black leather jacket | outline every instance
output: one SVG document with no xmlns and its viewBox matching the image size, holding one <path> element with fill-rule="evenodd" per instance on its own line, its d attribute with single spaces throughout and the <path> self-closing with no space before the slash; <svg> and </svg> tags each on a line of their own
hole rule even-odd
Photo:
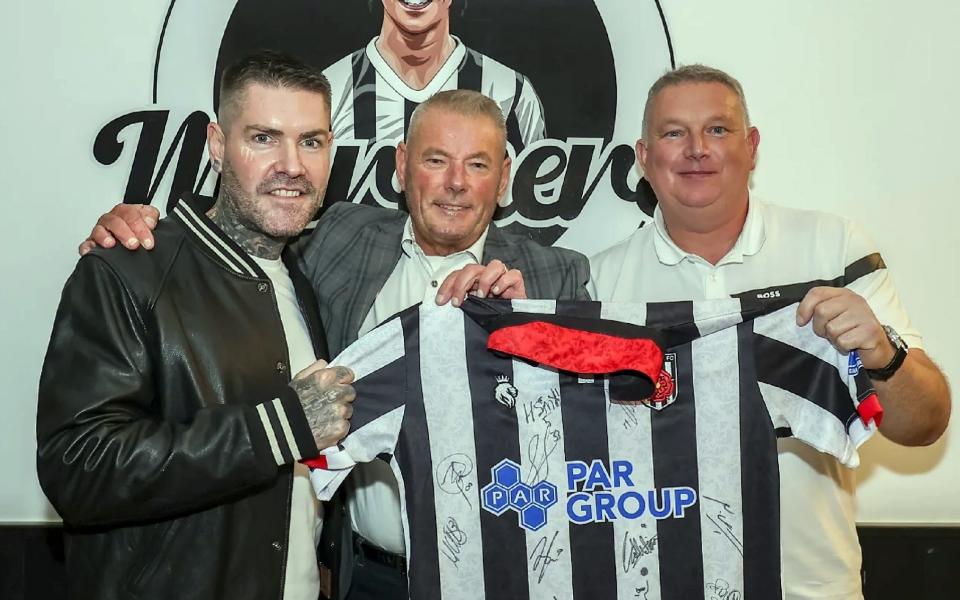
<svg viewBox="0 0 960 600">
<path fill-rule="evenodd" d="M 299 400 L 288 385 L 291 375 L 285 338 L 270 280 L 248 256 L 187 200 L 157 226 L 154 251 L 97 250 L 82 258 L 65 286 L 41 376 L 37 427 L 39 480 L 66 525 L 66 555 L 71 597 L 98 599 L 280 599 L 286 562 L 293 461 L 318 454 Z M 287 261 L 318 357 L 327 356 L 310 289 Z"/>
</svg>

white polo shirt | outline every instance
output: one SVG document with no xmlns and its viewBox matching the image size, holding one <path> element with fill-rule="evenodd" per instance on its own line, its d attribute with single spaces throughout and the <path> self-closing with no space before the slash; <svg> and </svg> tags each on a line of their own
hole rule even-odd
<svg viewBox="0 0 960 600">
<path fill-rule="evenodd" d="M 746 222 L 733 248 L 715 265 L 678 247 L 668 235 L 659 206 L 655 212 L 653 222 L 635 232 L 629 239 L 591 258 L 590 295 L 599 300 L 654 302 L 721 298 L 751 290 L 817 280 L 831 280 L 844 275 L 847 265 L 878 251 L 870 238 L 849 220 L 824 213 L 786 208 L 751 199 Z M 778 442 L 781 486 L 781 534 L 785 598 L 789 600 L 812 599 L 848 600 L 862 598 L 860 579 L 861 554 L 855 526 L 855 477 L 853 471 L 840 466 L 837 461 L 789 438 Z M 887 269 L 879 269 L 847 286 L 865 297 L 881 323 L 891 325 L 911 347 L 922 347 L 922 339 L 907 317 Z"/>
<path fill-rule="evenodd" d="M 465 250 L 446 256 L 427 256 L 415 241 L 411 220 L 408 216 L 401 242 L 401 256 L 395 268 L 378 294 L 359 331 L 359 336 L 363 336 L 381 322 L 401 311 L 420 302 L 434 302 L 438 287 L 450 273 L 467 265 L 479 263 L 482 258 L 487 228 L 474 244 Z M 346 500 L 353 530 L 375 546 L 395 554 L 406 555 L 402 525 L 399 488 L 395 477 L 387 462 L 376 460 L 369 463 L 357 465 L 344 485 L 347 489 Z"/>
</svg>

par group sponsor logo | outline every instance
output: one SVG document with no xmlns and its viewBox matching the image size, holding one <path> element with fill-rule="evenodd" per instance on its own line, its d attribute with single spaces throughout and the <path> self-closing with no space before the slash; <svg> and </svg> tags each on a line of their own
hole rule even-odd
<svg viewBox="0 0 960 600">
<path fill-rule="evenodd" d="M 566 491 L 565 510 L 566 520 L 576 525 L 613 521 L 621 519 L 633 520 L 648 516 L 658 520 L 671 518 L 684 519 L 687 510 L 698 503 L 698 493 L 693 487 L 684 486 L 643 489 L 635 485 L 633 478 L 634 466 L 627 460 L 613 460 L 608 464 L 597 459 L 589 463 L 581 461 L 566 461 L 565 484 Z M 481 503 L 484 509 L 498 516 L 510 511 L 517 513 L 519 526 L 529 531 L 537 531 L 546 525 L 550 508 L 559 502 L 557 485 L 545 480 L 532 484 L 523 483 L 520 464 L 505 458 L 491 469 L 491 481 L 481 489 Z"/>
</svg>

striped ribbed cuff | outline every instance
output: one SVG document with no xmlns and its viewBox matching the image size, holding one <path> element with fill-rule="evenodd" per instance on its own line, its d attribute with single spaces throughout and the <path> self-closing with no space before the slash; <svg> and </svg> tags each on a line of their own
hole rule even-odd
<svg viewBox="0 0 960 600">
<path fill-rule="evenodd" d="M 275 461 L 279 465 L 291 464 L 302 459 L 315 457 L 319 452 L 299 399 L 293 389 L 287 388 L 281 392 L 280 397 L 256 406 L 256 412 L 265 432 L 269 448 Z"/>
</svg>

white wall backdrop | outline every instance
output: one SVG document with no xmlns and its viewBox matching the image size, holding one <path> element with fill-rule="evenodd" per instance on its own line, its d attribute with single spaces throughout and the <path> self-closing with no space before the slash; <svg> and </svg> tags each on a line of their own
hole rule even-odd
<svg viewBox="0 0 960 600">
<path fill-rule="evenodd" d="M 953 308 L 960 293 L 960 238 L 955 231 L 960 215 L 960 175 L 955 148 L 960 81 L 956 74 L 960 42 L 953 29 L 960 20 L 960 5 L 952 0 L 862 0 L 789 2 L 772 0 L 663 0 L 678 63 L 704 62 L 728 70 L 740 79 L 746 90 L 752 117 L 762 134 L 761 157 L 753 188 L 755 195 L 784 204 L 828 210 L 856 218 L 877 240 L 909 312 L 924 335 L 927 350 L 953 380 L 960 380 L 960 323 Z M 94 136 L 107 121 L 124 112 L 150 106 L 157 39 L 169 4 L 166 0 L 69 3 L 36 0 L 6 9 L 0 66 L 0 114 L 5 115 L 3 142 L 0 146 L 0 181 L 4 195 L 1 205 L 0 370 L 0 522 L 37 522 L 57 519 L 39 489 L 34 472 L 34 423 L 38 375 L 61 288 L 76 259 L 76 247 L 99 214 L 121 198 L 132 158 L 132 144 L 110 168 L 96 163 L 91 152 Z M 960 523 L 960 430 L 955 429 L 930 448 L 906 449 L 875 438 L 863 449 L 859 515 L 861 522 Z M 617 56 L 618 75 L 631 72 L 622 54 Z"/>
</svg>

